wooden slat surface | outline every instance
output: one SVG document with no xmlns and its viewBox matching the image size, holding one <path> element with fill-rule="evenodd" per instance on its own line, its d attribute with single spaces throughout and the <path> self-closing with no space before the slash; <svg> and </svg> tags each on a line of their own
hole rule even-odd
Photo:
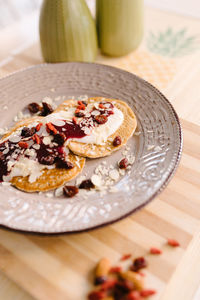
<svg viewBox="0 0 200 300">
<path fill-rule="evenodd" d="M 200 292 L 196 293 L 200 284 L 200 146 L 200 103 L 199 66 L 200 56 L 198 52 L 184 60 L 160 60 L 159 56 L 154 57 L 143 48 L 125 58 L 117 59 L 98 57 L 98 62 L 117 66 L 145 76 L 151 83 L 157 81 L 157 87 L 161 89 L 171 101 L 180 116 L 183 129 L 184 139 L 183 153 L 180 165 L 174 177 L 167 187 L 158 197 L 142 210 L 122 221 L 107 227 L 86 233 L 56 236 L 47 236 L 27 235 L 0 229 L 0 299 L 7 300 L 15 299 L 24 300 L 84 300 L 88 291 L 91 287 L 92 271 L 97 261 L 103 256 L 108 256 L 115 265 L 122 254 L 131 252 L 134 256 L 146 255 L 149 262 L 149 267 L 146 271 L 146 286 L 158 289 L 158 294 L 151 300 L 198 300 Z M 25 67 L 42 62 L 39 46 L 37 42 L 26 49 L 9 52 L 9 59 L 0 63 L 0 77 Z M 167 23 L 169 14 L 148 9 L 147 24 L 155 23 L 155 29 L 165 18 Z M 153 61 L 167 64 L 172 71 L 170 79 L 156 77 L 156 70 L 160 74 L 157 65 L 151 65 Z M 168 237 L 180 240 L 181 248 L 172 249 L 165 244 Z M 157 257 L 146 254 L 151 246 L 163 248 L 163 254 Z M 195 32 L 197 25 L 197 21 L 183 20 Z M 142 57 L 146 59 L 144 69 L 140 68 L 134 64 Z M 182 23 L 182 19 L 176 16 L 170 15 L 170 21 L 174 24 Z"/>
</svg>

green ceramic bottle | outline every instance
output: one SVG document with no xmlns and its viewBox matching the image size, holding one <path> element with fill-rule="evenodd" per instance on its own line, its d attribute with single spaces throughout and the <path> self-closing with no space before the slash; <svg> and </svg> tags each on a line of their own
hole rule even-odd
<svg viewBox="0 0 200 300">
<path fill-rule="evenodd" d="M 138 47 L 142 39 L 143 35 L 143 0 L 96 0 L 96 18 L 98 35 L 99 39 L 99 43 L 102 53 L 112 56 L 121 56 L 127 54 Z"/>
<path fill-rule="evenodd" d="M 40 16 L 40 22 L 39 24 L 41 48 L 44 60 L 48 62 L 84 61 L 91 62 L 95 60 L 97 52 L 97 37 L 95 24 L 87 5 L 84 0 L 43 0 Z"/>
</svg>

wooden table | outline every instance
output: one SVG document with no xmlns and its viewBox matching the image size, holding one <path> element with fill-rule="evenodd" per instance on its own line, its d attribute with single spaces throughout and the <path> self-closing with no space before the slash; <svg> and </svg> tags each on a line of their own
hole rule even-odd
<svg viewBox="0 0 200 300">
<path fill-rule="evenodd" d="M 146 30 L 143 44 L 138 50 L 123 58 L 108 58 L 98 55 L 97 62 L 119 67 L 135 73 L 148 80 L 160 89 L 170 100 L 180 116 L 184 135 L 184 142 L 183 153 L 180 165 L 176 174 L 164 192 L 152 202 L 140 211 L 128 218 L 113 225 L 86 233 L 48 237 L 11 232 L 0 229 L 0 299 L 6 300 L 10 299 L 71 300 L 84 300 L 91 285 L 91 273 L 96 263 L 102 256 L 108 256 L 115 264 L 123 253 L 131 252 L 135 256 L 146 254 L 151 246 L 162 247 L 164 253 L 158 257 L 148 255 L 149 267 L 146 272 L 146 286 L 158 289 L 158 294 L 150 299 L 175 300 L 200 300 L 200 292 L 198 288 L 200 283 L 200 71 L 199 66 L 200 60 L 199 21 L 191 18 L 187 18 L 150 9 L 146 9 Z M 25 67 L 42 62 L 38 42 L 11 51 L 4 39 L 1 44 L 5 45 L 0 64 L 0 77 Z M 173 250 L 165 245 L 167 237 L 177 239 L 182 246 Z M 11 31 L 10 41 L 15 34 Z M 7 36 L 0 33 L 0 38 Z M 14 47 L 20 47 L 14 43 Z"/>
</svg>

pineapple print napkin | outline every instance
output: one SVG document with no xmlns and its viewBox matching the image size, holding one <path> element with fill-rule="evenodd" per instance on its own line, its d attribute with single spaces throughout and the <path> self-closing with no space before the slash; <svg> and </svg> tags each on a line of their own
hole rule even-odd
<svg viewBox="0 0 200 300">
<path fill-rule="evenodd" d="M 200 48 L 200 28 L 198 19 L 189 18 L 177 15 L 151 9 L 147 8 L 145 12 L 149 11 L 145 16 L 145 29 L 143 41 L 139 48 L 126 56 L 118 58 L 108 58 L 101 56 L 99 57 L 98 62 L 118 67 L 138 75 L 151 83 L 159 89 L 163 91 L 169 86 L 171 82 L 175 80 L 178 75 L 179 78 L 184 66 L 191 63 L 199 58 Z M 183 74 L 183 76 L 187 76 L 189 74 Z"/>
</svg>

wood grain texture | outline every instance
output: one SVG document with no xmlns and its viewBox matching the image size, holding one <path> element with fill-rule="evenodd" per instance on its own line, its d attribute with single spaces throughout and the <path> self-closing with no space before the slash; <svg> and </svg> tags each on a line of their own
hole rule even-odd
<svg viewBox="0 0 200 300">
<path fill-rule="evenodd" d="M 26 235 L 8 231 L 4 229 L 0 229 L 0 299 L 7 300 L 30 300 L 34 299 L 43 300 L 84 300 L 88 291 L 91 287 L 92 277 L 92 272 L 97 261 L 103 256 L 109 257 L 113 264 L 117 263 L 122 254 L 130 252 L 135 256 L 146 255 L 150 265 L 146 271 L 146 286 L 158 289 L 158 294 L 151 300 L 192 300 L 200 284 L 200 202 L 200 139 L 199 70 L 198 66 L 199 52 L 196 55 L 180 61 L 181 67 L 179 71 L 164 91 L 182 118 L 184 141 L 183 153 L 180 165 L 174 177 L 164 191 L 152 202 L 142 210 L 122 221 L 107 227 L 86 233 L 69 235 L 54 236 L 50 237 L 46 236 Z M 0 62 L 0 76 L 4 76 L 19 69 L 42 62 L 38 43 L 22 51 L 17 51 L 6 61 Z M 133 72 L 139 70 L 134 65 L 137 59 L 141 57 L 141 52 L 137 52 L 129 57 L 118 59 L 98 57 L 98 62 L 125 68 Z M 156 27 L 161 23 L 162 19 L 166 19 L 168 24 L 168 14 L 155 11 L 148 10 L 147 21 L 148 25 L 157 22 Z M 166 245 L 167 238 L 175 238 L 181 243 L 180 248 L 173 249 Z M 153 246 L 162 248 L 163 254 L 157 257 L 148 254 L 149 248 Z M 145 72 L 150 72 L 147 79 L 151 81 L 155 65 L 149 71 L 149 65 Z M 189 20 L 187 24 L 191 24 L 191 30 L 197 28 L 197 21 Z M 171 22 L 176 24 L 179 17 L 169 15 Z M 146 66 L 150 63 L 149 57 L 145 56 Z M 3 53 L 2 58 L 6 57 L 6 53 Z M 148 53 L 142 52 L 142 57 Z M 8 33 L 3 35 L 8 37 Z"/>
</svg>

